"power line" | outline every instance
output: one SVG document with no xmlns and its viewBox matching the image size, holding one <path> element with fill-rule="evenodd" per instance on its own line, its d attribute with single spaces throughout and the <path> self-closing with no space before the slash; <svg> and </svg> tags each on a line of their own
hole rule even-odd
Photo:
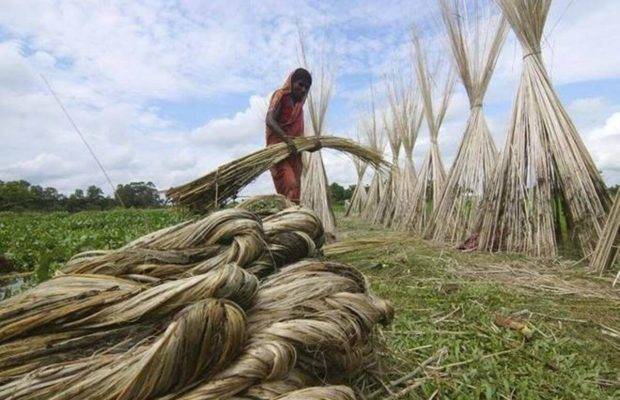
<svg viewBox="0 0 620 400">
<path fill-rule="evenodd" d="M 104 175 L 109 184 L 112 191 L 114 195 L 124 208 L 125 206 L 120 196 L 115 189 L 114 185 L 112 181 L 107 172 L 80 130 L 66 109 L 53 89 L 48 81 L 43 74 L 39 74 L 45 83 L 50 92 L 76 132 L 87 149 L 94 159 Z"/>
<path fill-rule="evenodd" d="M 574 0 L 570 0 L 569 2 L 554 24 L 549 31 L 549 33 L 545 36 L 550 36 L 563 18 L 566 14 L 571 5 L 573 4 Z"/>
</svg>

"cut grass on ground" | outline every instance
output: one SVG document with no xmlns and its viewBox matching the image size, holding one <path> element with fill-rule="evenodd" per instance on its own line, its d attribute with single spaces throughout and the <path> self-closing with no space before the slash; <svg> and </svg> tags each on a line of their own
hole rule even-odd
<svg viewBox="0 0 620 400">
<path fill-rule="evenodd" d="M 332 256 L 328 258 L 356 265 L 367 275 L 376 294 L 392 301 L 396 310 L 395 322 L 381 332 L 387 343 L 382 365 L 387 374 L 380 383 L 376 378 L 365 378 L 365 394 L 381 389 L 377 399 L 389 395 L 383 386 L 414 370 L 431 356 L 440 353 L 440 360 L 431 364 L 411 379 L 390 389 L 397 395 L 401 390 L 402 399 L 426 399 L 431 398 L 474 399 L 590 399 L 619 398 L 620 342 L 620 297 L 618 290 L 611 289 L 610 281 L 590 278 L 583 272 L 583 267 L 567 261 L 539 261 L 516 255 L 492 255 L 484 253 L 463 253 L 366 225 L 359 220 L 339 218 L 340 240 L 386 237 L 386 244 L 361 247 L 355 252 Z"/>
</svg>

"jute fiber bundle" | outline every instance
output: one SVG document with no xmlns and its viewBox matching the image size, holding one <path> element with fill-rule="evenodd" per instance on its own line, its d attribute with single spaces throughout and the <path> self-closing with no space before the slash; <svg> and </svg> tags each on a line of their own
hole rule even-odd
<svg viewBox="0 0 620 400">
<path fill-rule="evenodd" d="M 230 399 L 237 400 L 275 399 L 280 400 L 355 400 L 356 398 L 352 390 L 345 386 L 321 386 L 319 387 L 312 387 L 291 391 L 276 397 L 270 395 L 266 396 L 235 397 Z"/>
<path fill-rule="evenodd" d="M 198 293 L 212 287 L 224 270 L 230 278 L 243 279 L 246 275 L 229 272 L 231 262 L 261 276 L 272 272 L 280 266 L 312 255 L 323 243 L 322 225 L 314 214 L 301 208 L 293 208 L 261 220 L 249 212 L 238 210 L 223 210 L 196 221 L 189 221 L 147 235 L 115 251 L 82 253 L 70 260 L 57 277 L 21 295 L 7 300 L 1 309 L 0 336 L 2 340 L 14 337 L 17 333 L 39 329 L 52 321 L 76 318 L 104 304 L 117 303 L 107 311 L 119 318 L 132 318 L 141 313 L 160 312 L 162 307 L 173 307 L 191 291 Z M 98 313 L 96 323 L 105 323 L 104 314 Z M 65 331 L 61 339 L 69 339 Z M 93 339 L 102 338 L 99 333 Z M 152 307 L 145 310 L 139 307 Z"/>
<path fill-rule="evenodd" d="M 353 268 L 338 264 L 304 261 L 290 266 L 271 276 L 261 285 L 255 307 L 249 312 L 248 322 L 250 339 L 242 355 L 228 368 L 207 382 L 176 398 L 188 400 L 225 398 L 232 391 L 238 393 L 267 380 L 283 379 L 295 365 L 321 380 L 343 379 L 352 371 L 359 371 L 372 356 L 372 325 L 389 321 L 392 313 L 391 306 L 368 293 L 363 276 Z"/>
<path fill-rule="evenodd" d="M 501 250 L 527 253 L 538 256 L 552 256 L 556 254 L 559 240 L 575 241 L 586 257 L 593 251 L 609 206 L 609 196 L 594 164 L 575 127 L 554 90 L 541 56 L 541 40 L 552 0 L 497 0 L 499 5 L 521 44 L 523 51 L 523 70 L 504 150 L 484 205 L 478 248 L 491 251 Z M 562 238 L 562 220 L 566 220 L 568 238 Z"/>
<path fill-rule="evenodd" d="M 330 386 L 326 387 L 319 387 L 303 389 L 276 398 L 282 400 L 324 400 L 328 399 L 331 400 L 354 400 L 355 398 L 354 393 L 348 388 L 344 386 Z"/>
<path fill-rule="evenodd" d="M 263 222 L 266 238 L 268 244 L 266 250 L 261 257 L 245 269 L 260 277 L 270 274 L 278 267 L 315 254 L 321 247 L 325 240 L 324 233 L 321 222 L 316 214 L 310 210 L 295 207 L 264 218 Z"/>
<path fill-rule="evenodd" d="M 314 211 L 322 221 L 326 232 L 335 232 L 336 224 L 329 194 L 329 186 L 321 152 L 320 150 L 302 155 L 304 158 L 300 201 L 301 205 Z M 332 81 L 323 64 L 317 71 L 313 71 L 314 81 L 308 96 L 307 107 L 307 113 L 310 118 L 310 134 L 305 136 L 320 137 L 324 132 L 325 119 L 332 91 Z M 303 38 L 300 32 L 300 54 L 305 68 L 311 69 L 308 63 Z"/>
<path fill-rule="evenodd" d="M 118 292 L 113 287 L 106 290 L 92 290 L 87 276 L 66 275 L 57 277 L 25 294 L 8 300 L 3 309 L 28 308 L 28 313 L 4 315 L 0 339 L 0 352 L 3 356 L 0 365 L 0 398 L 39 399 L 149 398 L 192 382 L 191 373 L 203 374 L 216 368 L 240 351 L 233 346 L 241 347 L 243 340 L 244 314 L 241 307 L 247 307 L 253 302 L 258 286 L 257 278 L 230 263 L 199 276 L 171 281 L 152 287 L 137 284 L 133 293 L 109 294 Z M 73 285 L 82 285 L 78 296 L 48 296 L 49 290 L 67 291 Z M 118 278 L 99 275 L 100 280 L 118 281 Z M 175 370 L 175 365 L 185 362 L 185 368 Z M 222 352 L 212 352 L 216 348 Z"/>
<path fill-rule="evenodd" d="M 443 78 L 444 82 L 443 87 L 439 84 L 442 78 L 440 75 L 441 69 L 433 73 L 429 70 L 427 56 L 420 37 L 416 29 L 413 29 L 413 43 L 415 51 L 415 67 L 418 85 L 422 99 L 425 119 L 427 123 L 430 139 L 430 147 L 420 169 L 412 198 L 412 207 L 407 222 L 408 229 L 417 233 L 422 233 L 430 219 L 433 210 L 437 207 L 445 185 L 446 173 L 439 149 L 438 140 L 439 132 L 449 104 L 454 84 L 454 74 L 451 66 Z M 437 104 L 434 93 L 438 86 L 442 90 Z"/>
<path fill-rule="evenodd" d="M 270 168 L 290 155 L 288 147 L 285 143 L 278 143 L 267 147 L 221 166 L 204 176 L 181 186 L 169 189 L 166 193 L 167 197 L 175 203 L 202 211 L 215 209 L 224 204 L 244 187 Z M 293 140 L 299 152 L 303 152 L 316 149 L 317 145 L 347 153 L 364 160 L 374 167 L 380 169 L 389 168 L 389 163 L 385 162 L 377 152 L 359 145 L 351 140 L 328 136 L 299 137 Z"/>
<path fill-rule="evenodd" d="M 210 263 L 208 268 L 196 268 L 209 260 L 180 264 L 182 272 L 162 275 L 159 269 L 140 270 L 141 274 L 116 274 L 136 269 L 127 258 L 120 257 L 122 266 L 114 269 L 114 261 L 82 263 L 79 270 L 67 273 L 75 264 L 69 263 L 64 272 L 32 289 L 0 303 L 0 399 L 138 399 L 319 398 L 326 395 L 344 399 L 355 398 L 349 388 L 332 386 L 363 370 L 373 359 L 373 332 L 376 324 L 389 322 L 393 314 L 390 305 L 372 295 L 363 276 L 355 269 L 341 264 L 313 261 L 293 262 L 313 253 L 322 243 L 323 229 L 317 217 L 309 210 L 291 208 L 261 220 L 242 210 L 226 210 L 145 236 L 120 249 L 91 256 L 95 259 L 138 249 L 165 252 L 195 251 L 217 245 L 237 249 L 227 262 Z M 256 266 L 266 277 L 262 282 L 251 272 Z M 254 236 L 262 239 L 261 251 L 244 248 L 257 246 Z M 288 240 L 296 233 L 299 240 Z"/>
<path fill-rule="evenodd" d="M 460 243 L 472 234 L 479 217 L 480 207 L 485 190 L 490 182 L 498 157 L 498 153 L 483 113 L 483 100 L 508 30 L 508 22 L 498 13 L 493 14 L 489 5 L 484 6 L 477 2 L 469 5 L 459 0 L 441 0 L 442 14 L 453 56 L 462 82 L 469 98 L 470 114 L 457 154 L 451 168 L 440 200 L 426 229 L 426 236 L 435 240 L 453 243 Z"/>
<path fill-rule="evenodd" d="M 65 274 L 82 274 L 87 273 L 111 275 L 135 279 L 144 276 L 146 281 L 169 278 L 186 274 L 194 274 L 206 271 L 215 266 L 230 262 L 235 262 L 243 266 L 259 257 L 264 249 L 264 237 L 261 220 L 254 214 L 242 210 L 230 209 L 215 213 L 196 221 L 187 221 L 145 236 L 117 250 L 102 252 L 89 252 L 76 255 L 60 270 Z"/>
<path fill-rule="evenodd" d="M 257 273 L 256 268 L 267 257 L 283 257 L 272 269 L 287 261 L 291 256 L 295 260 L 308 255 L 317 245 L 321 246 L 323 239 L 322 226 L 316 215 L 300 208 L 291 208 L 262 220 L 253 213 L 239 209 L 230 209 L 217 212 L 196 221 L 187 221 L 142 237 L 117 250 L 80 253 L 75 256 L 61 269 L 61 273 L 74 274 L 100 274 L 117 276 L 148 283 L 157 282 L 161 280 L 204 273 L 215 267 L 230 263 L 234 263 Z M 294 250 L 298 253 L 287 255 L 277 250 L 275 255 L 272 248 L 285 239 L 290 240 L 291 244 L 286 250 Z M 286 231 L 273 231 L 280 223 L 279 214 L 284 214 L 289 225 Z"/>
<path fill-rule="evenodd" d="M 594 252 L 591 259 L 590 266 L 591 270 L 602 273 L 613 265 L 618 256 L 620 245 L 620 190 L 616 194 L 614 202 Z"/>
</svg>

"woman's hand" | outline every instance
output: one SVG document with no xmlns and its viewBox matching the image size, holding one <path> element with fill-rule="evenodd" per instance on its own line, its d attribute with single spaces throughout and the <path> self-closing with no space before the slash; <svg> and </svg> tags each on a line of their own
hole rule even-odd
<svg viewBox="0 0 620 400">
<path fill-rule="evenodd" d="M 322 148 L 322 144 L 321 144 L 320 140 L 317 139 L 314 146 L 308 149 L 307 151 L 311 152 L 315 152 L 320 150 Z"/>
<path fill-rule="evenodd" d="M 295 156 L 299 153 L 298 152 L 297 148 L 293 140 L 288 136 L 284 136 L 284 140 L 288 147 L 291 156 Z"/>
</svg>

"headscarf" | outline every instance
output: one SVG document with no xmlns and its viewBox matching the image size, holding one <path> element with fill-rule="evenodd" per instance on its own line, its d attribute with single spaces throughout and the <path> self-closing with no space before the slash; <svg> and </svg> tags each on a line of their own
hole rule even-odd
<svg viewBox="0 0 620 400">
<path fill-rule="evenodd" d="M 282 99 L 286 95 L 290 95 L 292 91 L 293 87 L 293 76 L 298 69 L 296 69 L 289 74 L 281 88 L 276 90 L 272 95 L 271 98 L 268 111 L 273 111 L 278 105 Z M 291 116 L 290 121 L 284 121 L 281 123 L 281 127 L 286 130 L 287 127 L 293 125 L 301 115 L 303 119 L 303 107 L 305 103 L 309 91 L 307 91 L 301 100 L 295 103 Z"/>
</svg>

